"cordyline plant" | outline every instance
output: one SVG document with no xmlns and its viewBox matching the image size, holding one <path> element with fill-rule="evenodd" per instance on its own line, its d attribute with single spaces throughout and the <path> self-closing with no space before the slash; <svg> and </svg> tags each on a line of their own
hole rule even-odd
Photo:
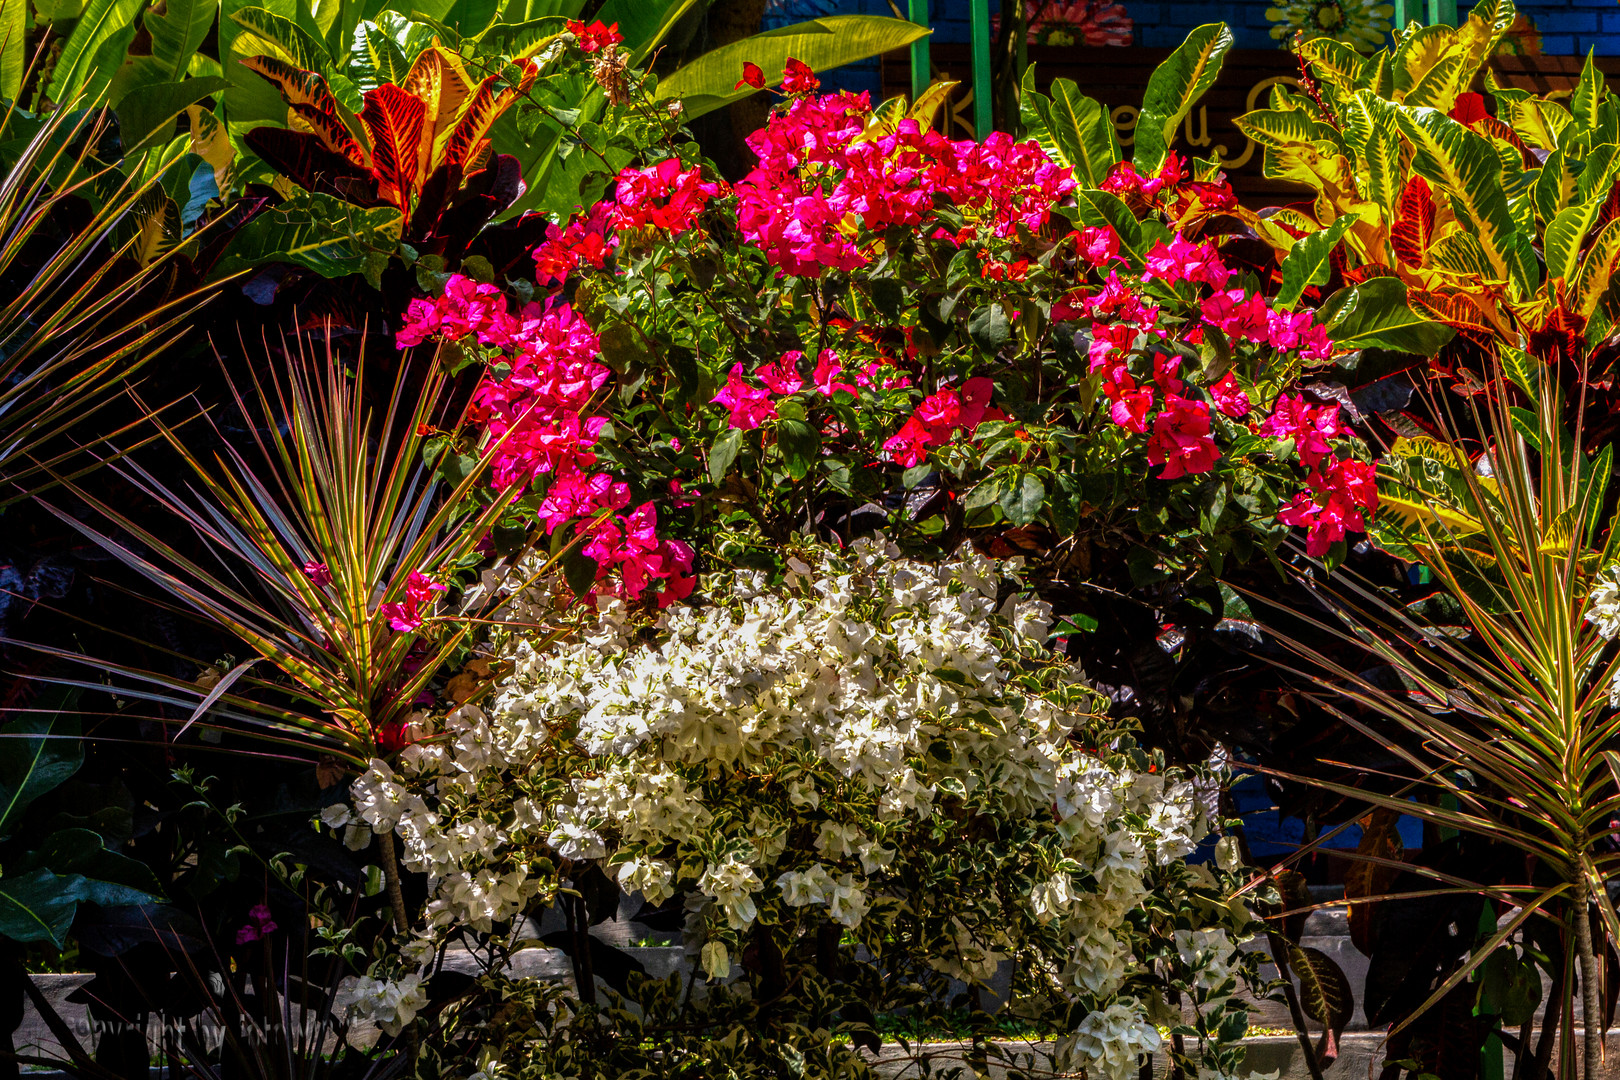
<svg viewBox="0 0 1620 1080">
<path fill-rule="evenodd" d="M 1620 657 L 1610 645 L 1620 628 L 1616 560 L 1620 552 L 1620 529 L 1600 520 L 1613 456 L 1608 447 L 1593 457 L 1582 452 L 1579 426 L 1573 433 L 1560 421 L 1566 410 L 1554 375 L 1520 351 L 1501 349 L 1502 378 L 1471 410 L 1486 447 L 1476 458 L 1455 435 L 1397 440 L 1379 466 L 1383 513 L 1372 537 L 1380 546 L 1423 565 L 1460 608 L 1467 637 L 1437 631 L 1375 589 L 1344 576 L 1312 587 L 1334 615 L 1303 620 L 1352 648 L 1334 656 L 1284 633 L 1277 636 L 1310 667 L 1319 686 L 1318 704 L 1411 768 L 1399 793 L 1313 779 L 1340 795 L 1519 849 L 1532 869 L 1528 881 L 1490 894 L 1523 896 L 1516 913 L 1433 991 L 1418 1013 L 1441 1001 L 1533 917 L 1554 920 L 1579 962 L 1586 1076 L 1597 1075 L 1602 1048 L 1601 942 L 1594 943 L 1593 907 L 1610 942 L 1620 941 L 1620 922 L 1606 887 L 1620 860 L 1609 839 L 1620 810 L 1614 742 L 1620 731 L 1615 704 Z M 1566 1023 L 1564 1075 L 1574 1075 L 1572 1015 L 1567 998 L 1546 1011 L 1551 1023 Z M 1345 659 L 1369 656 L 1400 683 L 1377 679 L 1374 666 Z M 1388 717 L 1408 736 L 1396 737 L 1368 716 Z"/>
<path fill-rule="evenodd" d="M 188 484 L 167 483 L 131 459 L 115 467 L 140 492 L 178 517 L 208 554 L 195 557 L 179 549 L 163 532 L 73 485 L 71 489 L 111 530 L 105 531 L 52 506 L 51 511 L 166 593 L 176 610 L 223 630 L 247 647 L 251 656 L 205 688 L 171 675 L 52 650 L 60 659 L 95 665 L 125 697 L 169 708 L 190 707 L 184 727 L 205 722 L 299 757 L 325 756 L 354 769 L 403 747 L 408 718 L 436 675 L 468 651 L 477 612 L 437 618 L 435 594 L 448 591 L 453 574 L 485 560 L 479 552 L 503 506 L 468 501 L 486 459 L 466 458 L 467 473 L 458 484 L 442 484 L 425 452 L 439 422 L 459 427 L 459 417 L 449 415 L 448 374 L 436 355 L 424 365 L 399 367 L 384 411 L 366 404 L 364 361 L 352 373 L 328 352 L 321 356 L 291 351 L 286 372 L 233 394 L 253 433 L 247 452 L 230 445 L 218 424 L 207 430 L 224 445 L 210 458 L 198 450 L 200 432 L 182 432 L 153 417 L 160 434 L 190 469 Z M 382 839 L 391 902 L 402 927 L 407 921 L 389 838 Z"/>
<path fill-rule="evenodd" d="M 93 464 L 64 439 L 77 425 L 106 409 L 133 375 L 179 335 L 182 322 L 200 299 L 196 294 L 170 298 L 155 306 L 142 306 L 145 297 L 159 292 L 168 269 L 165 255 L 141 258 L 145 238 L 132 227 L 137 210 L 158 186 L 158 178 L 130 179 L 95 161 L 95 149 L 109 133 L 111 117 L 103 108 L 75 110 L 64 109 L 39 120 L 12 108 L 0 118 L 0 130 L 23 136 L 18 150 L 8 152 L 0 188 L 0 280 L 9 285 L 0 309 L 0 508 L 48 484 L 50 472 Z M 94 209 L 84 221 L 85 203 Z"/>
</svg>

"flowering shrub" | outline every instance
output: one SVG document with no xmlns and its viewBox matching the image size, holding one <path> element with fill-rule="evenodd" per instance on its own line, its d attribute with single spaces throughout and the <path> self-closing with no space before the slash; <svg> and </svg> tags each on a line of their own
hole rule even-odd
<svg viewBox="0 0 1620 1080">
<path fill-rule="evenodd" d="M 837 977 L 858 946 L 893 979 L 987 981 L 1016 956 L 1013 995 L 1025 1007 L 1084 1017 L 1059 1055 L 1108 1078 L 1134 1075 L 1137 1051 L 1158 1049 L 1164 1016 L 1148 1011 L 1155 987 L 1176 986 L 1196 1008 L 1178 1030 L 1198 1040 L 1188 1053 L 1214 1067 L 1231 1061 L 1235 944 L 1249 920 L 1209 872 L 1182 863 L 1208 827 L 1190 780 L 1098 717 L 1099 698 L 1044 647 L 1050 609 L 1018 591 L 1015 568 L 964 550 L 939 566 L 904 559 L 891 544 L 862 539 L 845 552 L 796 544 L 780 585 L 750 570 L 705 577 L 705 606 L 670 605 L 650 629 L 618 600 L 604 597 L 567 645 L 555 646 L 515 626 L 497 640 L 509 673 L 488 703 L 418 720 L 420 739 L 392 766 L 380 761 L 353 787 L 357 814 L 373 828 L 398 832 L 406 866 L 428 876 L 425 941 L 474 930 L 488 935 L 553 897 L 561 880 L 594 865 L 654 903 L 682 898 L 688 948 L 709 978 L 722 983 L 740 967 L 755 1001 L 787 996 L 802 970 L 840 984 L 839 999 L 875 1009 L 896 1004 L 889 992 Z M 366 984 L 391 1021 L 409 994 Z M 543 588 L 522 603 L 546 606 Z"/>
<path fill-rule="evenodd" d="M 706 537 L 730 560 L 779 543 L 807 521 L 831 532 L 863 505 L 882 514 L 907 542 L 946 551 L 966 537 L 1033 525 L 1117 542 L 1123 526 L 1154 553 L 1131 573 L 1190 573 L 1280 542 L 1292 526 L 1304 529 L 1311 555 L 1339 557 L 1346 536 L 1362 531 L 1378 496 L 1336 402 L 1288 393 L 1307 369 L 1329 362 L 1333 343 L 1309 313 L 1267 303 L 1259 276 L 1239 274 L 1202 230 L 1234 200 L 1218 178 L 1195 179 L 1176 155 L 1148 177 L 1122 162 L 1091 192 L 1036 146 L 997 132 L 982 143 L 956 142 L 888 107 L 874 115 L 863 95 L 796 93 L 748 142 L 759 164 L 731 190 L 675 156 L 621 172 L 611 198 L 550 229 L 522 304 L 490 285 L 452 274 L 441 296 L 412 304 L 399 344 L 449 340 L 489 364 L 478 398 L 503 449 L 492 482 L 531 485 L 515 514 L 588 534 L 574 583 L 666 604 L 685 595 Z"/>
</svg>

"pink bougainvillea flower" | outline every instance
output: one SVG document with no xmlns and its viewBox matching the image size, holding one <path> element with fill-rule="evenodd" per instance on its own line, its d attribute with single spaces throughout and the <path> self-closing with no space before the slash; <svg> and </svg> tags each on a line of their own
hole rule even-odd
<svg viewBox="0 0 1620 1080">
<path fill-rule="evenodd" d="M 1297 456 L 1307 468 L 1314 469 L 1331 451 L 1329 439 L 1342 434 L 1338 404 L 1311 406 L 1299 395 L 1282 395 L 1275 402 L 1272 413 L 1260 426 L 1261 432 L 1279 440 L 1293 439 Z"/>
<path fill-rule="evenodd" d="M 278 929 L 278 925 L 273 919 L 268 905 L 258 904 L 249 909 L 248 922 L 239 928 L 236 935 L 236 944 L 242 945 L 261 940 Z"/>
<path fill-rule="evenodd" d="M 1175 395 L 1166 395 L 1163 409 L 1155 418 L 1147 447 L 1147 456 L 1150 463 L 1164 466 L 1159 478 L 1168 479 L 1205 472 L 1212 468 L 1220 456 L 1211 434 L 1210 414 L 1207 405 L 1200 401 L 1190 401 Z"/>
<path fill-rule="evenodd" d="M 1154 367 L 1154 382 L 1168 395 L 1178 395 L 1182 393 L 1185 384 L 1177 375 L 1182 358 L 1178 355 L 1159 353 L 1153 355 Z"/>
<path fill-rule="evenodd" d="M 1099 266 L 1121 259 L 1119 239 L 1113 229 L 1107 227 L 1089 226 L 1075 233 L 1077 252 L 1081 257 L 1093 265 Z"/>
<path fill-rule="evenodd" d="M 798 370 L 798 365 L 804 356 L 801 350 L 790 350 L 782 355 L 776 362 L 760 366 L 755 373 L 772 393 L 779 395 L 793 394 L 803 388 L 804 380 Z"/>
<path fill-rule="evenodd" d="M 985 419 L 1004 418 L 1004 414 L 988 405 L 994 390 L 992 380 L 986 377 L 967 379 L 960 389 L 945 388 L 925 398 L 917 407 L 912 417 L 882 447 L 895 461 L 910 469 L 925 460 L 929 449 L 949 441 L 955 430 L 962 429 L 971 434 Z"/>
<path fill-rule="evenodd" d="M 1270 310 L 1263 296 L 1247 294 L 1243 289 L 1236 288 L 1217 292 L 1200 302 L 1200 310 L 1204 320 L 1221 331 L 1230 340 L 1245 340 L 1259 343 L 1267 340 L 1270 333 Z"/>
<path fill-rule="evenodd" d="M 781 85 L 784 92 L 790 94 L 806 94 L 815 92 L 821 85 L 819 79 L 808 65 L 797 59 L 790 57 L 786 62 L 783 78 Z"/>
<path fill-rule="evenodd" d="M 623 37 L 618 30 L 618 23 L 614 22 L 611 26 L 604 26 L 599 19 L 587 26 L 580 20 L 568 20 L 565 25 L 566 30 L 576 38 L 578 48 L 584 53 L 593 53 L 617 44 L 623 41 Z"/>
<path fill-rule="evenodd" d="M 590 538 L 581 552 L 597 563 L 599 584 L 616 573 L 619 583 L 618 594 L 628 601 L 638 600 L 656 582 L 663 583 L 657 598 L 660 607 L 690 595 L 696 581 L 689 576 L 695 553 L 683 541 L 657 538 L 657 512 L 654 504 L 648 501 L 627 516 L 609 515 L 592 526 Z"/>
<path fill-rule="evenodd" d="M 1207 284 L 1216 289 L 1223 289 L 1231 272 L 1225 267 L 1212 245 L 1191 242 L 1177 232 L 1168 245 L 1162 242 L 1155 245 L 1146 256 L 1143 280 L 1162 280 L 1170 284 L 1185 281 Z"/>
<path fill-rule="evenodd" d="M 741 89 L 744 85 L 757 89 L 762 89 L 765 85 L 765 79 L 762 69 L 752 62 L 744 61 L 742 68 L 743 72 L 742 77 L 735 85 L 733 89 Z"/>
<path fill-rule="evenodd" d="M 422 606 L 430 602 L 433 593 L 446 591 L 447 587 L 416 571 L 412 571 L 407 578 L 405 601 L 395 603 L 384 603 L 379 606 L 379 612 L 388 618 L 390 627 L 398 632 L 411 632 L 420 628 L 425 621 L 421 613 Z"/>
<path fill-rule="evenodd" d="M 1363 532 L 1366 528 L 1366 514 L 1376 511 L 1378 502 L 1375 465 L 1350 459 L 1331 461 L 1324 469 L 1313 473 L 1310 483 L 1314 493 L 1297 493 L 1290 504 L 1278 512 L 1278 520 L 1285 524 L 1307 529 L 1307 554 L 1313 557 L 1325 556 L 1333 543 L 1343 540 L 1348 531 Z"/>
<path fill-rule="evenodd" d="M 1224 377 L 1209 387 L 1209 391 L 1219 411 L 1228 416 L 1238 418 L 1245 416 L 1251 409 L 1251 400 L 1238 384 L 1233 373 L 1229 371 Z"/>
<path fill-rule="evenodd" d="M 732 367 L 725 385 L 710 401 L 730 409 L 729 423 L 731 427 L 749 430 L 760 427 L 764 422 L 777 416 L 774 403 L 770 399 L 770 392 L 767 388 L 750 384 L 743 373 L 743 365 L 739 362 Z"/>
<path fill-rule="evenodd" d="M 1126 375 L 1124 383 L 1114 384 L 1115 392 L 1109 396 L 1114 400 L 1110 410 L 1110 417 L 1114 423 L 1136 434 L 1145 434 L 1147 430 L 1147 418 L 1154 401 L 1153 389 L 1149 387 L 1135 388 L 1134 382 Z"/>
<path fill-rule="evenodd" d="M 1271 311 L 1268 315 L 1267 340 L 1272 347 L 1283 352 L 1298 352 L 1301 358 L 1309 361 L 1330 359 L 1332 355 L 1332 344 L 1325 327 L 1314 323 L 1312 311 L 1288 312 Z"/>
<path fill-rule="evenodd" d="M 825 396 L 830 397 L 837 391 L 845 391 L 852 394 L 858 393 L 857 388 L 847 383 L 835 381 L 843 369 L 836 353 L 828 348 L 819 353 L 817 364 L 812 376 L 812 384 L 815 390 Z"/>
<path fill-rule="evenodd" d="M 616 182 L 617 205 L 611 218 L 616 229 L 651 228 L 676 235 L 689 228 L 710 199 L 720 191 L 720 184 L 702 181 L 700 166 L 683 170 L 677 158 L 667 158 L 644 169 L 627 168 L 621 171 Z"/>
<path fill-rule="evenodd" d="M 302 571 L 311 582 L 318 588 L 324 588 L 332 584 L 333 578 L 327 563 L 316 561 L 308 561 L 303 564 Z"/>
</svg>

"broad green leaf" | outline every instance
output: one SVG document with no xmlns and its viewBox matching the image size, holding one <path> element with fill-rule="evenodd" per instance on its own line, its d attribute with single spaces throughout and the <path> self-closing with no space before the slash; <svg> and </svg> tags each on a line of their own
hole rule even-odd
<svg viewBox="0 0 1620 1080">
<path fill-rule="evenodd" d="M 708 472 L 711 481 L 718 485 L 723 481 L 741 448 L 743 432 L 738 428 L 729 428 L 719 436 L 709 450 L 708 461 Z"/>
<path fill-rule="evenodd" d="M 755 93 L 751 86 L 736 87 L 746 60 L 761 67 L 768 87 L 780 84 L 788 58 L 796 58 L 820 72 L 899 49 L 930 33 L 927 29 L 909 21 L 880 16 L 840 15 L 815 19 L 767 31 L 721 47 L 680 68 L 658 84 L 659 96 L 682 100 L 686 118 L 691 120 Z"/>
<path fill-rule="evenodd" d="M 373 25 L 365 25 L 357 35 L 357 45 L 362 46 L 358 51 L 370 76 L 371 85 L 361 87 L 367 89 L 383 83 L 402 84 L 409 70 L 410 63 L 401 47 L 388 35 Z"/>
<path fill-rule="evenodd" d="M 1307 1015 L 1335 1033 L 1341 1032 L 1355 1013 L 1353 990 L 1344 972 L 1335 961 L 1317 949 L 1290 944 L 1288 951 L 1289 965 L 1300 984 L 1300 1003 Z"/>
<path fill-rule="evenodd" d="M 1446 115 L 1430 108 L 1409 109 L 1403 107 L 1394 114 L 1403 136 L 1414 149 L 1412 168 L 1448 196 L 1453 209 L 1467 230 L 1477 238 L 1497 279 L 1514 283 L 1523 296 L 1531 292 L 1539 274 L 1528 239 L 1517 232 L 1502 182 L 1501 164 L 1489 140 L 1473 132 Z"/>
<path fill-rule="evenodd" d="M 192 59 L 205 42 L 219 12 L 219 0 L 165 0 L 164 11 L 160 15 L 155 7 L 148 8 L 142 24 L 151 38 L 150 52 L 151 72 L 143 76 L 143 81 L 174 82 L 186 77 Z M 147 58 L 134 58 L 135 65 L 142 65 Z"/>
<path fill-rule="evenodd" d="M 46 94 L 52 102 L 65 106 L 81 98 L 94 98 L 107 88 L 136 32 L 135 20 L 144 0 L 90 0 L 63 46 L 60 56 L 52 71 Z"/>
<path fill-rule="evenodd" d="M 624 40 L 622 46 L 630 51 L 632 64 L 638 64 L 661 43 L 673 28 L 696 4 L 697 0 L 608 0 L 595 17 L 607 25 L 617 23 Z M 575 5 L 573 10 L 567 12 L 547 10 L 544 14 L 560 14 L 577 15 L 579 5 Z M 740 64 L 732 82 L 740 77 Z"/>
<path fill-rule="evenodd" d="M 14 103 L 19 98 L 27 62 L 25 37 L 30 21 L 28 3 L 24 0 L 0 0 L 0 99 Z"/>
<path fill-rule="evenodd" d="M 1561 148 L 1552 152 L 1544 162 L 1533 187 L 1533 196 L 1538 216 L 1542 222 L 1550 222 L 1562 210 L 1570 205 L 1578 189 L 1578 173 L 1570 166 L 1579 164 L 1571 161 L 1566 150 Z"/>
<path fill-rule="evenodd" d="M 1570 207 L 1559 212 L 1546 227 L 1543 245 L 1548 278 L 1568 280 L 1574 277 L 1579 264 L 1581 251 L 1588 233 L 1602 208 L 1602 201 L 1594 200 L 1581 205 Z"/>
<path fill-rule="evenodd" d="M 76 698 L 74 694 L 62 702 L 59 709 L 25 713 L 0 728 L 0 837 L 9 836 L 18 828 L 22 812 L 36 799 L 69 779 L 83 762 L 83 746 L 79 739 L 80 725 L 77 715 L 71 712 Z"/>
<path fill-rule="evenodd" d="M 1233 45 L 1233 35 L 1224 24 L 1216 23 L 1198 27 L 1189 33 L 1186 39 L 1151 75 L 1135 131 L 1134 165 L 1141 174 L 1157 172 L 1165 159 L 1181 122 L 1193 105 L 1216 82 L 1224 57 Z"/>
<path fill-rule="evenodd" d="M 243 31 L 235 40 L 234 46 L 240 56 L 269 55 L 287 62 L 300 69 L 330 75 L 334 70 L 333 60 L 319 40 L 292 21 L 262 7 L 244 7 L 232 12 L 230 17 Z"/>
<path fill-rule="evenodd" d="M 1378 277 L 1366 281 L 1330 298 L 1323 308 L 1336 309 L 1336 316 L 1329 328 L 1329 335 L 1338 350 L 1381 348 L 1417 355 L 1432 356 L 1455 335 L 1451 326 L 1435 322 L 1413 311 L 1406 301 L 1404 284 L 1394 277 Z"/>
<path fill-rule="evenodd" d="M 793 419 L 782 419 L 775 427 L 778 447 L 781 451 L 788 474 L 796 481 L 803 480 L 820 457 L 821 438 L 817 430 L 803 420 Z"/>
<path fill-rule="evenodd" d="M 301 192 L 254 218 L 234 236 L 218 269 L 221 274 L 279 261 L 303 266 L 331 279 L 360 272 L 375 287 L 380 287 L 380 273 L 399 244 L 403 221 L 399 211 L 390 207 L 362 209 L 325 194 Z"/>
<path fill-rule="evenodd" d="M 1498 346 L 1498 354 L 1504 373 L 1534 402 L 1540 400 L 1540 376 L 1543 365 L 1525 352 L 1501 342 Z"/>
<path fill-rule="evenodd" d="M 1111 228 L 1119 238 L 1122 251 L 1130 256 L 1133 266 L 1141 267 L 1145 256 L 1146 246 L 1143 241 L 1142 224 L 1126 204 L 1112 193 L 1096 190 L 1082 189 L 1075 192 L 1077 219 L 1085 225 Z"/>
<path fill-rule="evenodd" d="M 1076 83 L 1065 79 L 1053 80 L 1050 98 L 1035 91 L 1033 64 L 1026 69 L 1020 104 L 1021 116 L 1030 135 L 1055 159 L 1072 167 L 1081 187 L 1097 188 L 1122 155 L 1109 111 L 1102 104 L 1080 93 Z"/>
<path fill-rule="evenodd" d="M 83 880 L 78 889 L 78 899 L 107 907 L 160 902 L 164 899 L 162 886 L 150 868 L 138 860 L 108 849 L 101 835 L 93 830 L 75 827 L 56 830 L 48 835 L 39 847 L 25 855 L 15 866 L 16 874 L 43 867 L 62 877 L 76 875 Z"/>
<path fill-rule="evenodd" d="M 1293 308 L 1307 286 L 1325 284 L 1329 278 L 1331 254 L 1348 228 L 1356 220 L 1353 216 L 1347 215 L 1336 220 L 1327 228 L 1298 239 L 1282 262 L 1283 281 L 1275 302 L 1281 307 Z"/>
<path fill-rule="evenodd" d="M 60 948 L 65 946 L 65 936 L 71 926 L 81 895 L 83 878 L 77 875 L 60 876 L 43 867 L 13 876 L 0 877 L 0 935 L 22 944 L 47 941 Z"/>
<path fill-rule="evenodd" d="M 155 141 L 168 138 L 175 130 L 175 119 L 190 106 L 229 87 L 229 80 L 219 77 L 208 77 L 139 86 L 125 95 L 115 110 L 127 155 L 134 155 Z"/>
<path fill-rule="evenodd" d="M 1037 519 L 1046 499 L 1045 486 L 1035 474 L 1026 473 L 1020 477 L 1013 476 L 1002 489 L 999 500 L 1000 506 L 1010 522 L 1015 525 L 1028 525 Z"/>
<path fill-rule="evenodd" d="M 1620 258 L 1620 219 L 1605 225 L 1579 262 L 1579 266 L 1566 293 L 1566 302 L 1570 309 L 1589 319 L 1595 311 L 1612 278 L 1616 263 Z"/>
<path fill-rule="evenodd" d="M 1589 133 L 1597 130 L 1599 106 L 1606 93 L 1604 75 L 1596 69 L 1594 62 L 1594 50 L 1589 49 L 1580 77 L 1570 97 L 1570 108 L 1577 131 Z"/>
</svg>

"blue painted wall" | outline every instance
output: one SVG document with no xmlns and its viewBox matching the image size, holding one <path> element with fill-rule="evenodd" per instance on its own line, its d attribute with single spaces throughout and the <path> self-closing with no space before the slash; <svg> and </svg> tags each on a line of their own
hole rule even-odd
<svg viewBox="0 0 1620 1080">
<path fill-rule="evenodd" d="M 1278 47 L 1269 32 L 1272 26 L 1264 14 L 1273 0 L 1228 0 L 1222 3 L 1157 2 L 1153 0 L 1123 0 L 1135 24 L 1135 45 L 1168 48 L 1179 45 L 1191 28 L 1213 21 L 1224 21 L 1232 28 L 1238 48 L 1269 49 Z M 1519 10 L 1533 21 L 1541 37 L 1541 52 L 1547 55 L 1584 55 L 1590 50 L 1601 56 L 1620 55 L 1620 3 L 1615 0 L 1540 0 L 1518 4 Z M 773 0 L 767 5 L 766 26 L 778 26 L 830 13 L 893 15 L 889 0 Z M 938 43 L 967 43 L 970 39 L 968 0 L 929 0 L 930 20 Z M 870 62 L 846 68 L 824 80 L 830 88 L 864 90 L 879 96 L 878 64 Z M 1464 16 L 1471 5 L 1461 4 Z"/>
</svg>

